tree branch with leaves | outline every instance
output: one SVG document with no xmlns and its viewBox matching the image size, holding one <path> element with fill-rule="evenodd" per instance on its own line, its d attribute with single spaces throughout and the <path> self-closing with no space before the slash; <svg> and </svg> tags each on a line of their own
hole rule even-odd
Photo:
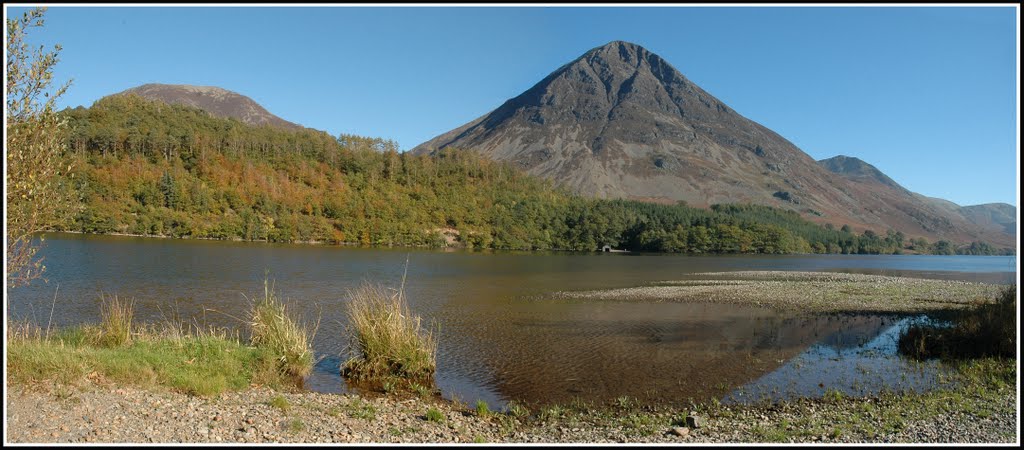
<svg viewBox="0 0 1024 450">
<path fill-rule="evenodd" d="M 67 125 L 55 111 L 55 102 L 70 87 L 70 81 L 52 91 L 53 68 L 57 64 L 60 45 L 55 45 L 53 51 L 46 51 L 44 47 L 32 48 L 25 40 L 28 30 L 43 27 L 45 8 L 36 8 L 26 12 L 19 18 L 7 19 L 6 102 L 6 140 L 5 144 L 6 164 L 6 260 L 8 281 L 11 286 L 26 284 L 39 277 L 45 269 L 40 258 L 35 258 L 39 246 L 32 241 L 38 233 L 47 231 L 66 220 L 80 205 L 71 185 L 72 167 L 66 155 Z"/>
</svg>

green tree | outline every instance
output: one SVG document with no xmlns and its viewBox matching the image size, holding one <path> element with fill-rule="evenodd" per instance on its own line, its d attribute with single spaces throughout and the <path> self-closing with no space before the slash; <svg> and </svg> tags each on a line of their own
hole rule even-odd
<svg viewBox="0 0 1024 450">
<path fill-rule="evenodd" d="M 160 180 L 160 189 L 164 198 L 164 206 L 174 209 L 177 209 L 179 202 L 179 192 L 173 176 L 166 170 Z"/>
<path fill-rule="evenodd" d="M 11 286 L 26 284 L 40 276 L 45 269 L 41 260 L 35 257 L 38 246 L 33 244 L 33 238 L 37 233 L 50 230 L 66 221 L 77 205 L 70 185 L 71 167 L 66 158 L 67 136 L 66 122 L 54 111 L 55 101 L 67 91 L 71 81 L 52 91 L 52 69 L 57 64 L 60 45 L 56 45 L 52 51 L 45 51 L 43 46 L 33 50 L 24 40 L 29 29 L 43 26 L 45 8 L 36 8 L 24 13 L 20 18 L 7 19 L 7 49 L 6 156 L 7 263 L 8 279 Z"/>
</svg>

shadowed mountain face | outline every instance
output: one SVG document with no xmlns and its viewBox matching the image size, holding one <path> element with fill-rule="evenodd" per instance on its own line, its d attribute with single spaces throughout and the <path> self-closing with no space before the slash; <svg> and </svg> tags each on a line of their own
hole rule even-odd
<svg viewBox="0 0 1024 450">
<path fill-rule="evenodd" d="M 115 95 L 134 94 L 149 99 L 162 101 L 171 104 L 181 104 L 202 109 L 215 117 L 228 118 L 234 118 L 244 123 L 252 125 L 268 125 L 284 129 L 297 130 L 304 129 L 300 125 L 284 120 L 272 114 L 253 100 L 240 94 L 217 87 L 182 85 L 156 84 L 147 84 L 132 88 Z"/>
<path fill-rule="evenodd" d="M 424 155 L 447 147 L 470 148 L 497 160 L 510 161 L 531 174 L 546 177 L 583 195 L 669 202 L 683 200 L 696 207 L 719 203 L 756 203 L 796 210 L 813 221 L 848 224 L 856 230 L 894 228 L 908 235 L 964 241 L 977 238 L 966 221 L 948 217 L 940 210 L 922 209 L 917 205 L 889 205 L 878 201 L 842 177 L 838 177 L 781 136 L 739 114 L 690 81 L 662 58 L 633 43 L 616 41 L 594 49 L 551 73 L 530 89 L 482 117 L 415 147 L 411 152 Z M 989 242 L 1008 243 L 1005 236 Z"/>
</svg>

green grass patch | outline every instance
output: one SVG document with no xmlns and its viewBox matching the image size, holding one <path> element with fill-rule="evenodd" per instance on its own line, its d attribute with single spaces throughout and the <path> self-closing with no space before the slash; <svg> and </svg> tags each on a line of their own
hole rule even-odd
<svg viewBox="0 0 1024 450">
<path fill-rule="evenodd" d="M 302 431 L 306 429 L 305 423 L 301 419 L 297 418 L 291 418 L 287 423 L 287 427 L 289 432 L 294 434 Z"/>
<path fill-rule="evenodd" d="M 431 407 L 426 411 L 425 416 L 425 420 L 432 422 L 437 422 L 439 423 L 444 421 L 444 416 L 442 412 L 435 408 Z"/>
<path fill-rule="evenodd" d="M 476 415 L 480 417 L 487 417 L 491 415 L 491 411 L 486 401 L 482 400 L 477 400 L 475 407 Z"/>
<path fill-rule="evenodd" d="M 132 322 L 134 314 L 134 301 L 121 300 L 116 295 L 112 298 L 102 297 L 101 302 L 100 311 L 101 321 L 99 330 L 98 343 L 103 346 L 116 347 L 124 345 L 130 342 L 132 337 Z"/>
<path fill-rule="evenodd" d="M 282 395 L 278 394 L 269 400 L 267 404 L 278 409 L 283 412 L 287 412 L 291 409 L 291 405 L 286 398 Z"/>
<path fill-rule="evenodd" d="M 155 337 L 136 338 L 117 347 L 94 345 L 87 336 L 92 335 L 94 328 L 82 327 L 62 331 L 47 339 L 10 339 L 8 343 L 8 374 L 13 382 L 28 384 L 55 381 L 63 384 L 76 385 L 90 380 L 120 383 L 145 387 L 164 387 L 193 395 L 210 396 L 229 390 L 245 389 L 253 380 L 273 384 L 276 380 L 268 378 L 265 370 L 271 361 L 264 350 L 243 345 L 236 340 L 212 333 L 191 336 L 181 339 L 170 339 Z"/>
<path fill-rule="evenodd" d="M 524 418 L 530 415 L 530 410 L 526 406 L 519 403 L 513 400 L 507 404 L 507 412 L 512 416 L 518 418 Z"/>
<path fill-rule="evenodd" d="M 350 417 L 358 418 L 369 421 L 373 421 L 376 417 L 376 410 L 373 405 L 358 398 L 353 398 L 346 407 L 347 413 Z"/>
<path fill-rule="evenodd" d="M 432 396 L 433 392 L 431 388 L 422 384 L 415 382 L 409 382 L 409 390 L 413 392 L 417 395 L 421 397 L 427 397 Z"/>
</svg>

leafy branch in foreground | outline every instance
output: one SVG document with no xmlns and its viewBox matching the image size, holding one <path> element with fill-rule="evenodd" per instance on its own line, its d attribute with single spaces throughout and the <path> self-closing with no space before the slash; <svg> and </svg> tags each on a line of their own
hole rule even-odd
<svg viewBox="0 0 1024 450">
<path fill-rule="evenodd" d="M 77 203 L 69 184 L 72 168 L 66 157 L 67 123 L 55 110 L 55 102 L 69 87 L 70 81 L 53 91 L 49 90 L 53 77 L 52 68 L 57 64 L 60 45 L 56 45 L 53 51 L 45 51 L 43 46 L 32 50 L 24 40 L 29 29 L 43 26 L 44 8 L 37 8 L 24 13 L 20 19 L 7 19 L 7 75 L 6 132 L 7 242 L 8 280 L 11 285 L 26 284 L 41 275 L 45 268 L 35 254 L 38 247 L 31 242 L 36 233 L 49 230 L 73 217 Z"/>
</svg>

